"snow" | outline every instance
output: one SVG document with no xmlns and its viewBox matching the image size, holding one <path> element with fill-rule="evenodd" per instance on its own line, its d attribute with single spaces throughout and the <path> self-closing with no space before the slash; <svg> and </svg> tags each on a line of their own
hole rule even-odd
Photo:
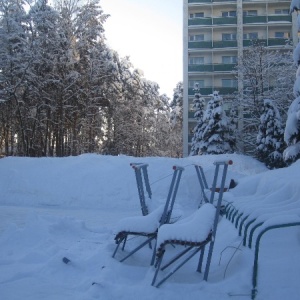
<svg viewBox="0 0 300 300">
<path fill-rule="evenodd" d="M 215 208 L 211 203 L 206 203 L 189 217 L 179 221 L 174 224 L 166 224 L 161 227 L 158 232 L 157 243 L 158 247 L 166 241 L 171 240 L 177 240 L 191 242 L 201 242 L 205 240 L 208 236 L 213 227 L 213 223 L 215 215 Z"/>
<path fill-rule="evenodd" d="M 224 204 L 229 203 L 261 220 L 266 220 L 265 224 L 255 231 L 253 241 L 265 226 L 279 222 L 297 222 L 300 215 L 300 160 L 285 169 L 269 170 L 262 164 L 250 157 L 234 154 L 196 156 L 178 159 L 158 157 L 138 158 L 123 156 L 114 157 L 88 154 L 76 157 L 58 158 L 27 158 L 9 157 L 0 159 L 0 299 L 11 300 L 42 300 L 129 299 L 200 299 L 220 300 L 227 299 L 251 299 L 254 250 L 242 245 L 242 240 L 233 224 L 223 216 L 219 221 L 208 282 L 203 281 L 203 274 L 197 273 L 197 256 L 191 260 L 158 289 L 151 286 L 154 269 L 150 264 L 152 250 L 146 246 L 122 263 L 118 261 L 124 254 L 119 250 L 115 258 L 111 257 L 116 245 L 114 239 L 118 224 L 134 217 L 142 218 L 134 173 L 129 163 L 147 163 L 152 193 L 151 204 L 154 210 L 164 204 L 173 172 L 172 165 L 179 165 L 185 167 L 177 195 L 176 206 L 182 213 L 182 219 L 173 225 L 168 225 L 167 234 L 180 234 L 179 225 L 190 227 L 201 214 L 198 208 L 202 198 L 199 185 L 193 164 L 201 164 L 210 186 L 215 168 L 214 161 L 232 160 L 233 164 L 228 167 L 227 187 L 231 178 L 239 184 L 224 195 Z M 300 261 L 300 226 L 269 231 L 260 242 L 257 294 L 256 299 L 263 300 L 299 299 Z M 184 233 L 185 238 L 195 239 L 197 234 L 206 233 L 210 222 L 208 212 L 203 219 L 203 227 Z M 127 241 L 124 255 L 139 242 L 136 238 Z"/>
</svg>

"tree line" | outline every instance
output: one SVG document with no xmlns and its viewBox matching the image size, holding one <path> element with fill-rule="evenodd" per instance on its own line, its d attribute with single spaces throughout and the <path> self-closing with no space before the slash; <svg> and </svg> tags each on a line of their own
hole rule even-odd
<svg viewBox="0 0 300 300">
<path fill-rule="evenodd" d="M 106 44 L 104 23 L 109 16 L 103 12 L 98 0 L 91 0 L 81 5 L 79 0 L 56 0 L 54 5 L 48 4 L 47 0 L 0 0 L 0 149 L 3 155 L 34 156 L 59 156 L 78 155 L 84 153 L 123 154 L 137 156 L 181 156 L 181 128 L 174 126 L 173 121 L 178 114 L 178 104 L 182 99 L 182 90 L 179 85 L 174 91 L 174 98 L 170 106 L 170 99 L 164 94 L 160 95 L 158 84 L 144 78 L 142 71 L 135 69 L 128 57 L 121 57 Z"/>
</svg>

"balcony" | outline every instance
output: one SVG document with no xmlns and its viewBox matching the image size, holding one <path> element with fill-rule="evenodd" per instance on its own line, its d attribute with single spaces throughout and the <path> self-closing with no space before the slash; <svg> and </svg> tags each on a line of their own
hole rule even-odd
<svg viewBox="0 0 300 300">
<path fill-rule="evenodd" d="M 244 16 L 243 19 L 243 24 L 262 23 L 266 23 L 267 21 L 267 16 Z"/>
<path fill-rule="evenodd" d="M 264 44 L 266 46 L 281 46 L 285 45 L 289 43 L 289 39 L 285 38 L 270 38 L 268 39 L 250 40 L 243 40 L 243 46 L 245 47 L 252 46 L 254 42 L 258 42 Z"/>
<path fill-rule="evenodd" d="M 212 18 L 192 18 L 194 19 L 189 19 L 188 22 L 188 26 L 199 25 L 203 26 L 208 25 L 212 25 Z"/>
<path fill-rule="evenodd" d="M 216 18 L 213 18 L 213 25 L 233 24 L 237 24 L 237 17 L 220 17 Z"/>
<path fill-rule="evenodd" d="M 231 25 L 229 24 L 236 25 L 237 23 L 237 18 L 235 17 L 218 17 L 212 18 L 208 17 L 205 17 L 201 18 L 197 18 L 189 19 L 188 22 L 188 26 L 198 26 L 196 25 L 202 26 L 223 25 Z M 290 15 L 273 15 L 271 16 L 244 16 L 243 19 L 243 24 L 254 24 L 259 23 L 257 24 L 272 22 L 286 22 L 291 23 L 292 21 L 292 16 Z"/>
<path fill-rule="evenodd" d="M 191 49 L 200 48 L 198 49 L 205 48 L 212 48 L 212 41 L 198 41 L 194 42 L 189 42 L 188 44 L 188 48 Z"/>
<path fill-rule="evenodd" d="M 214 90 L 219 91 L 219 93 L 222 97 L 222 95 L 232 94 L 237 91 L 237 87 L 202 87 L 204 88 L 200 88 L 200 91 L 201 95 L 206 96 L 212 94 Z M 188 94 L 189 96 L 193 96 L 194 94 L 195 93 L 193 88 L 189 88 L 188 90 Z"/>
<path fill-rule="evenodd" d="M 200 4 L 205 3 L 220 2 L 236 2 L 236 0 L 188 0 L 188 3 L 191 4 Z"/>
<path fill-rule="evenodd" d="M 290 40 L 285 38 L 271 38 L 269 39 L 268 40 L 268 46 L 280 46 L 288 44 Z"/>
<path fill-rule="evenodd" d="M 188 25 L 191 26 L 199 25 L 202 26 L 223 25 L 229 25 L 231 24 L 236 25 L 237 23 L 237 18 L 235 17 L 219 17 L 217 18 L 197 18 L 189 19 L 188 21 Z"/>
<path fill-rule="evenodd" d="M 290 15 L 273 15 L 271 16 L 244 16 L 243 19 L 243 24 L 263 23 L 274 22 L 287 22 L 291 23 L 292 21 L 292 16 Z"/>
<path fill-rule="evenodd" d="M 290 22 L 291 24 L 292 20 L 292 16 L 290 15 L 274 15 L 272 16 L 268 16 L 268 22 Z"/>
<path fill-rule="evenodd" d="M 229 72 L 233 71 L 236 64 L 203 64 L 201 65 L 189 65 L 188 68 L 188 72 Z"/>
<path fill-rule="evenodd" d="M 228 40 L 224 41 L 213 41 L 213 47 L 216 48 L 222 48 L 237 47 L 237 41 L 235 40 Z"/>
</svg>

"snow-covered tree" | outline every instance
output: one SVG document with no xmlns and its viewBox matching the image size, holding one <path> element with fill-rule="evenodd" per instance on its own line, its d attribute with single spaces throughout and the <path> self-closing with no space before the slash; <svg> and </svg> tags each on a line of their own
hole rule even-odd
<svg viewBox="0 0 300 300">
<path fill-rule="evenodd" d="M 173 146 L 171 148 L 172 151 L 170 156 L 182 157 L 183 145 L 183 130 L 182 132 L 183 124 L 183 84 L 182 82 L 178 82 L 174 90 L 173 91 L 173 98 L 170 104 L 171 112 L 170 116 L 171 128 L 171 142 Z"/>
<path fill-rule="evenodd" d="M 285 130 L 284 135 L 284 139 L 288 147 L 285 150 L 283 154 L 284 160 L 288 163 L 292 163 L 300 158 L 300 44 L 299 42 L 294 50 L 293 54 L 294 64 L 298 65 L 298 69 L 296 73 L 296 79 L 294 83 L 294 88 L 293 88 L 295 99 L 290 106 L 288 112 Z M 300 8 L 300 4 L 299 0 L 292 0 L 290 7 L 290 14 L 297 10 L 297 13 Z M 300 29 L 299 15 L 298 17 L 298 31 Z"/>
<path fill-rule="evenodd" d="M 238 105 L 242 111 L 242 123 L 243 125 L 241 137 L 244 147 L 244 152 L 251 155 L 255 156 L 256 142 L 256 137 L 260 121 L 261 112 L 263 104 L 263 100 L 267 98 L 273 100 L 280 112 L 284 120 L 286 112 L 292 100 L 292 79 L 294 67 L 291 57 L 291 50 L 270 50 L 262 43 L 254 43 L 253 45 L 244 49 L 243 56 L 239 59 L 239 63 L 237 69 L 239 74 L 243 74 L 243 91 L 238 95 L 236 100 Z"/>
<path fill-rule="evenodd" d="M 199 154 L 200 148 L 199 144 L 202 139 L 203 132 L 202 130 L 204 110 L 205 108 L 205 98 L 201 95 L 199 85 L 197 82 L 195 85 L 193 102 L 194 118 L 196 119 L 197 123 L 194 129 L 193 130 L 193 136 L 191 144 L 191 150 L 190 154 L 191 156 Z"/>
<path fill-rule="evenodd" d="M 208 102 L 207 107 L 204 113 L 203 118 L 203 122 L 201 130 L 203 132 L 202 137 L 199 143 L 200 154 L 213 154 L 234 153 L 234 141 L 232 138 L 232 133 L 228 122 L 228 118 L 225 113 L 223 107 L 223 99 L 216 90 L 212 95 L 212 99 Z"/>
<path fill-rule="evenodd" d="M 279 168 L 285 166 L 283 159 L 284 142 L 283 137 L 284 131 L 282 121 L 278 110 L 271 99 L 265 99 L 263 104 L 262 113 L 260 120 L 259 131 L 257 137 L 257 158 L 261 161 L 265 163 L 267 167 L 271 169 L 275 168 Z"/>
</svg>

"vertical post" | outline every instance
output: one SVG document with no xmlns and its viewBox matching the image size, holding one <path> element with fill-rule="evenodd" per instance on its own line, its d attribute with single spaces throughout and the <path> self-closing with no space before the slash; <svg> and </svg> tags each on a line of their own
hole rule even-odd
<svg viewBox="0 0 300 300">
<path fill-rule="evenodd" d="M 212 240 L 209 247 L 208 255 L 204 276 L 204 280 L 207 281 L 208 279 L 209 270 L 213 251 L 214 245 L 217 229 L 219 218 L 220 209 L 222 201 L 224 189 L 227 173 L 228 165 L 233 163 L 232 162 L 231 160 L 227 162 L 217 162 L 215 163 L 216 167 L 215 177 L 214 182 L 215 183 L 217 179 L 219 170 L 218 166 L 223 165 L 223 170 L 221 183 L 218 201 L 217 204 L 215 217 L 213 226 L 212 235 Z M 216 187 L 215 185 L 214 188 Z"/>
</svg>

